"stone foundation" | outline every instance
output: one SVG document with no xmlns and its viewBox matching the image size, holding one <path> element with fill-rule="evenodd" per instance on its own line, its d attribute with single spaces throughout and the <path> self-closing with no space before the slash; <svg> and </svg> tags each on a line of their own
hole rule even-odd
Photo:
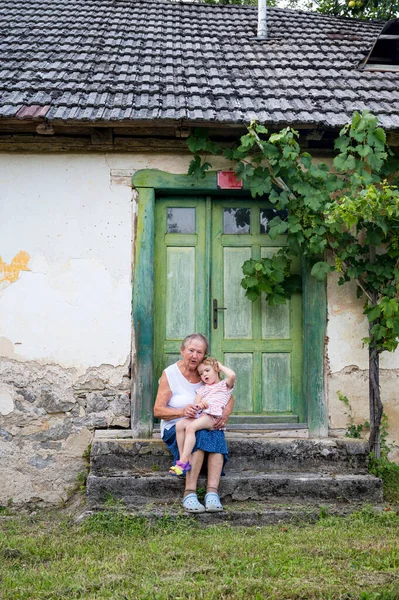
<svg viewBox="0 0 399 600">
<path fill-rule="evenodd" d="M 45 364 L 38 362 L 21 362 L 3 358 L 0 364 L 0 478 L 2 482 L 0 489 L 0 506 L 11 502 L 18 504 L 34 501 L 39 503 L 52 504 L 65 501 L 72 490 L 76 488 L 79 473 L 86 473 L 86 461 L 82 456 L 91 442 L 95 428 L 129 428 L 131 412 L 130 396 L 129 357 L 124 365 L 115 366 L 105 365 L 89 369 L 83 374 L 72 368 L 67 369 L 54 364 Z"/>
</svg>

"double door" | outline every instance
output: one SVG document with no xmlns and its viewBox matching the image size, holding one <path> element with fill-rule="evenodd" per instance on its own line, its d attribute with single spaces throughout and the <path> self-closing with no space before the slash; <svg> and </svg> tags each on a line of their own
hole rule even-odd
<svg viewBox="0 0 399 600">
<path fill-rule="evenodd" d="M 169 197 L 156 200 L 155 227 L 155 318 L 154 341 L 155 377 L 158 381 L 163 368 L 179 359 L 180 341 L 192 332 L 202 332 L 210 341 L 210 353 L 237 372 L 237 379 L 234 393 L 235 409 L 229 423 L 254 427 L 274 423 L 304 423 L 306 419 L 302 388 L 302 319 L 300 294 L 295 295 L 284 305 L 270 307 L 263 297 L 253 302 L 248 300 L 241 285 L 243 263 L 250 258 L 256 259 L 273 255 L 285 242 L 284 237 L 273 241 L 268 235 L 268 222 L 276 215 L 272 205 L 247 199 L 198 197 L 190 198 Z M 299 269 L 299 263 L 292 268 Z"/>
</svg>

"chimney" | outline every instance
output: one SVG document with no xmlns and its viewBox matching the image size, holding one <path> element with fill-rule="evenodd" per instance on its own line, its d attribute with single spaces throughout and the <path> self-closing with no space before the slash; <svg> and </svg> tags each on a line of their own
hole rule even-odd
<svg viewBox="0 0 399 600">
<path fill-rule="evenodd" d="M 258 0 L 258 20 L 257 39 L 267 39 L 267 0 Z"/>
</svg>

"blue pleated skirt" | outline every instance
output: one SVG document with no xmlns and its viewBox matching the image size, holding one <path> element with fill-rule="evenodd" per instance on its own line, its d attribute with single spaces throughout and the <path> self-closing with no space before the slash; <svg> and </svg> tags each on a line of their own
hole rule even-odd
<svg viewBox="0 0 399 600">
<path fill-rule="evenodd" d="M 224 466 L 228 459 L 228 450 L 224 432 L 220 430 L 200 430 L 196 432 L 196 443 L 194 447 L 193 452 L 199 449 L 204 451 L 206 453 L 215 453 L 222 454 L 224 458 Z M 164 431 L 163 440 L 167 446 L 173 457 L 173 465 L 179 458 L 179 453 L 176 438 L 176 428 L 174 424 L 172 427 Z M 221 475 L 225 475 L 223 471 Z"/>
</svg>

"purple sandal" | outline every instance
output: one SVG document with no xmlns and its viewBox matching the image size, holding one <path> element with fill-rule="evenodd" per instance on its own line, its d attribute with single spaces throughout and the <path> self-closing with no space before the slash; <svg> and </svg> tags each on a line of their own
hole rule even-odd
<svg viewBox="0 0 399 600">
<path fill-rule="evenodd" d="M 184 463 L 179 460 L 177 460 L 175 465 L 172 466 L 169 471 L 169 474 L 176 476 L 185 476 L 187 472 L 191 470 L 191 466 L 190 462 Z"/>
</svg>

